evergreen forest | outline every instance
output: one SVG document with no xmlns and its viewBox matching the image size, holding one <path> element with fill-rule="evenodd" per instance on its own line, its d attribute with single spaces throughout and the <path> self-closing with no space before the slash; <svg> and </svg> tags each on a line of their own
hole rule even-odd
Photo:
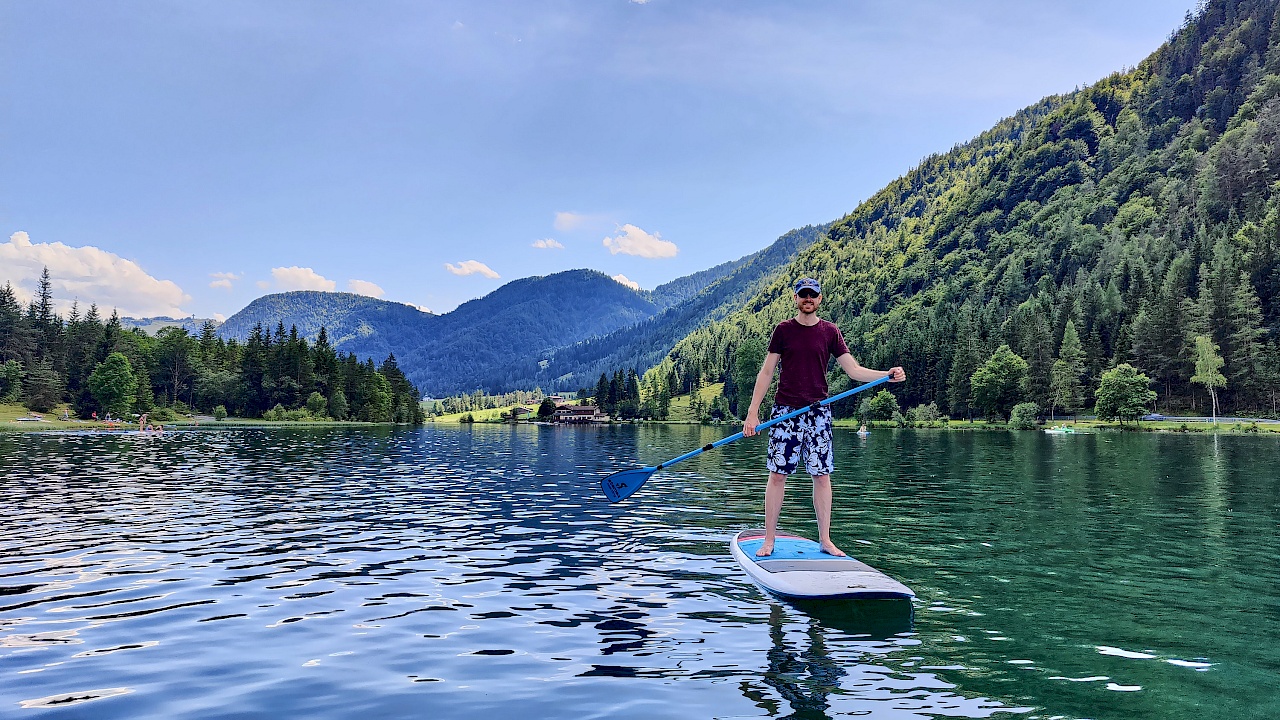
<svg viewBox="0 0 1280 720">
<path fill-rule="evenodd" d="M 66 401 L 77 417 L 127 418 L 129 414 L 150 412 L 155 419 L 171 418 L 173 413 L 200 412 L 277 420 L 312 418 L 421 424 L 424 419 L 417 389 L 410 383 L 391 354 L 378 366 L 351 353 L 338 355 L 322 326 L 314 344 L 279 322 L 273 332 L 256 324 L 245 342 L 220 338 L 213 323 L 208 321 L 195 337 L 181 327 L 167 327 L 153 336 L 137 329 L 125 329 L 115 314 L 103 321 L 94 305 L 82 314 L 75 304 L 65 319 L 55 312 L 47 269 L 35 296 L 24 311 L 9 284 L 0 289 L 0 402 L 21 402 L 34 411 L 45 412 Z"/>
</svg>

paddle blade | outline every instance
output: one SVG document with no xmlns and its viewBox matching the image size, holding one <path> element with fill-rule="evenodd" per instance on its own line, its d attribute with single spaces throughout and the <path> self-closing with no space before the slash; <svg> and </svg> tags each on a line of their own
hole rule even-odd
<svg viewBox="0 0 1280 720">
<path fill-rule="evenodd" d="M 647 467 L 614 473 L 602 479 L 601 484 L 602 490 L 610 502 L 617 502 L 628 497 L 640 488 L 656 471 L 656 467 Z"/>
</svg>

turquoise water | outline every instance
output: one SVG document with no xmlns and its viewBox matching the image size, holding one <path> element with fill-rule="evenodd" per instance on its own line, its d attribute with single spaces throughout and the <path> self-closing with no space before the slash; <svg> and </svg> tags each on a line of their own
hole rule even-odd
<svg viewBox="0 0 1280 720">
<path fill-rule="evenodd" d="M 1272 718 L 1280 715 L 1280 480 L 1280 442 L 1273 438 L 1129 434 L 1077 435 L 876 431 L 869 439 L 838 433 L 835 538 L 846 550 L 914 588 L 916 603 L 788 604 L 771 599 L 748 582 L 727 551 L 733 532 L 760 524 L 763 449 L 756 439 L 732 444 L 660 474 L 628 502 L 609 506 L 598 493 L 598 478 L 605 472 L 659 462 L 731 432 L 732 428 L 664 427 L 572 428 L 481 426 L 415 430 L 252 430 L 169 433 L 157 438 L 43 434 L 0 435 L 0 717 L 319 717 L 721 718 L 782 717 Z M 783 527 L 813 535 L 807 483 L 792 479 Z"/>
</svg>

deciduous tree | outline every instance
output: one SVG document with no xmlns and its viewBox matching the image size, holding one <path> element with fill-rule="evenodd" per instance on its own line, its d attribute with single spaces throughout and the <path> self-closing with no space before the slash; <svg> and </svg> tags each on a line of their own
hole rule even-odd
<svg viewBox="0 0 1280 720">
<path fill-rule="evenodd" d="M 1194 383 L 1204 385 L 1210 394 L 1213 420 L 1215 424 L 1218 410 L 1218 398 L 1217 389 L 1226 386 L 1226 378 L 1219 372 L 1225 362 L 1219 354 L 1219 346 L 1213 342 L 1208 335 L 1200 335 L 1195 337 L 1195 358 L 1194 362 L 1196 371 L 1190 380 Z"/>
<path fill-rule="evenodd" d="M 123 417 L 131 410 L 136 399 L 137 379 L 126 356 L 118 352 L 110 354 L 93 372 L 88 379 L 89 388 L 100 409 L 106 413 L 118 417 Z"/>
<path fill-rule="evenodd" d="M 1156 392 L 1150 389 L 1151 380 L 1128 363 L 1123 363 L 1102 374 L 1096 395 L 1097 399 L 1096 411 L 1099 418 L 1106 420 L 1118 419 L 1122 426 L 1125 420 L 1135 420 L 1145 412 L 1148 405 L 1156 399 Z"/>
</svg>

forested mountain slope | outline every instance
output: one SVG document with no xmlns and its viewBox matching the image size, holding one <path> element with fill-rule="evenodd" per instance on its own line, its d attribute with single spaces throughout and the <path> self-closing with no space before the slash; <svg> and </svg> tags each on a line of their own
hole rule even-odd
<svg viewBox="0 0 1280 720">
<path fill-rule="evenodd" d="M 1080 339 L 1084 359 L 1078 377 L 1087 392 L 1105 369 L 1125 361 L 1154 378 L 1161 409 L 1204 408 L 1207 394 L 1192 382 L 1195 335 L 1210 335 L 1220 348 L 1227 385 L 1221 393 L 1229 409 L 1273 409 L 1280 389 L 1277 354 L 1280 230 L 1280 24 L 1274 0 L 1213 0 L 1138 67 L 1075 92 L 1045 99 L 948 153 L 931 156 L 842 219 L 737 313 L 688 335 L 645 379 L 651 393 L 689 376 L 710 381 L 726 375 L 744 338 L 767 338 L 773 325 L 794 312 L 789 284 L 796 275 L 815 275 L 824 285 L 823 315 L 840 324 L 856 357 L 871 367 L 906 366 L 910 381 L 896 391 L 904 407 L 932 401 L 956 416 L 971 412 L 970 376 L 1003 343 L 1028 362 L 1025 398 L 1050 408 L 1050 374 L 1070 325 Z"/>
<path fill-rule="evenodd" d="M 411 306 L 351 293 L 308 291 L 294 291 L 268 295 L 258 298 L 230 317 L 217 330 L 223 339 L 235 339 L 243 343 L 247 341 L 255 325 L 261 325 L 270 332 L 281 322 L 287 328 L 295 325 L 300 336 L 312 341 L 316 340 L 321 327 L 325 328 L 332 346 L 341 353 L 353 352 L 362 359 L 372 358 L 378 363 L 394 352 L 398 357 L 405 348 L 434 336 L 438 317 Z"/>
<path fill-rule="evenodd" d="M 494 370 L 516 357 L 529 358 L 553 348 L 630 326 L 653 316 L 658 308 L 641 294 L 594 270 L 572 270 L 551 275 L 512 281 L 479 300 L 470 301 L 440 318 L 440 330 L 434 338 L 405 349 L 402 364 L 410 378 L 428 393 L 438 396 L 470 392 L 480 387 L 496 391 L 513 388 L 489 385 L 487 379 L 493 376 Z"/>
</svg>

